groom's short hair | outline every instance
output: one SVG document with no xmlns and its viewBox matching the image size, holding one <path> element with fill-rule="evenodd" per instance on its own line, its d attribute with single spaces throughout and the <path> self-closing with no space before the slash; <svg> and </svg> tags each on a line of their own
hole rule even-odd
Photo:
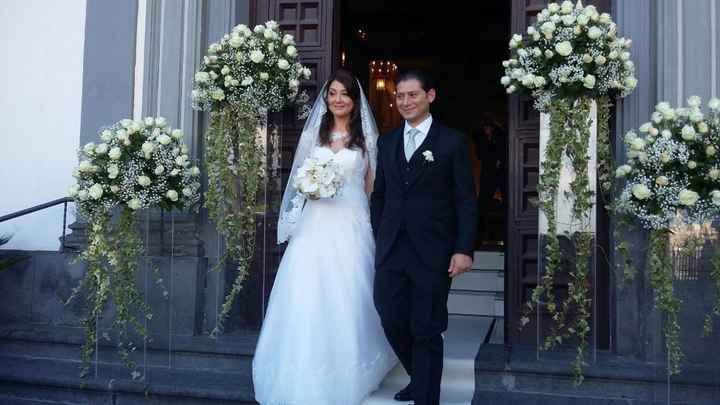
<svg viewBox="0 0 720 405">
<path fill-rule="evenodd" d="M 395 83 L 396 87 L 401 82 L 411 80 L 416 80 L 420 83 L 423 90 L 427 92 L 432 89 L 436 89 L 434 80 L 432 78 L 428 73 L 422 70 L 418 69 L 413 69 L 402 72 L 396 78 Z"/>
</svg>

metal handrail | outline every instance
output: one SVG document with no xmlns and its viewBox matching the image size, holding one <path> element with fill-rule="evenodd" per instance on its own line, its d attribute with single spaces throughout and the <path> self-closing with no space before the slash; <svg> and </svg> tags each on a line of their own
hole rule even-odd
<svg viewBox="0 0 720 405">
<path fill-rule="evenodd" d="M 13 219 L 49 208 L 57 205 L 64 204 L 62 240 L 61 247 L 64 252 L 65 248 L 66 231 L 67 221 L 67 204 L 70 202 L 74 202 L 74 199 L 69 197 L 65 197 L 54 200 L 28 208 L 12 213 L 0 217 L 0 223 Z"/>
</svg>

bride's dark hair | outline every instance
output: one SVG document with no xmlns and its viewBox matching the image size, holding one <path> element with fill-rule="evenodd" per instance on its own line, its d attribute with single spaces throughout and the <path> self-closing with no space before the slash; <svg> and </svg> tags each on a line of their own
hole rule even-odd
<svg viewBox="0 0 720 405">
<path fill-rule="evenodd" d="M 320 145 L 331 145 L 330 132 L 333 128 L 334 120 L 334 116 L 329 107 L 328 96 L 331 84 L 336 81 L 343 85 L 347 91 L 348 95 L 353 102 L 353 107 L 350 114 L 349 127 L 349 138 L 348 147 L 356 146 L 365 153 L 365 136 L 362 128 L 361 107 L 361 91 L 358 80 L 348 70 L 340 69 L 333 73 L 329 78 L 324 93 L 320 96 L 324 97 L 326 104 L 328 108 L 322 118 L 319 130 Z"/>
</svg>

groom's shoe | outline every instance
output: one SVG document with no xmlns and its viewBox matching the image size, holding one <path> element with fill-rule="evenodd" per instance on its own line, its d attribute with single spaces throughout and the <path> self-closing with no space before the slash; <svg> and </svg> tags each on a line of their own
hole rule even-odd
<svg viewBox="0 0 720 405">
<path fill-rule="evenodd" d="M 411 401 L 414 399 L 412 393 L 411 385 L 410 384 L 395 394 L 394 399 L 397 401 Z"/>
</svg>

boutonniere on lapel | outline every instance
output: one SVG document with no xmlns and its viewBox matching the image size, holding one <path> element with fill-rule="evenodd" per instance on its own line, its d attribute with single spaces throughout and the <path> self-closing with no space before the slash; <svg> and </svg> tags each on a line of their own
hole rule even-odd
<svg viewBox="0 0 720 405">
<path fill-rule="evenodd" d="M 434 161 L 434 157 L 432 152 L 429 150 L 425 150 L 422 154 L 426 162 L 432 162 Z"/>
</svg>

